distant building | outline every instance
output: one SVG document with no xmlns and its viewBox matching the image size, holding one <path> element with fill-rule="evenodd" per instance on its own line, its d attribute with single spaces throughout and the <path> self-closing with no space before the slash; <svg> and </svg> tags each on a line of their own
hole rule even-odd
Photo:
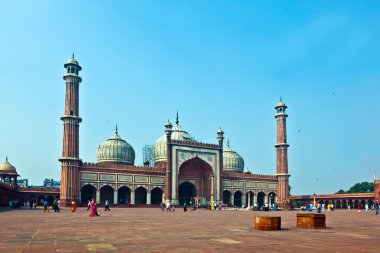
<svg viewBox="0 0 380 253">
<path fill-rule="evenodd" d="M 28 179 L 17 179 L 17 185 L 22 188 L 27 188 L 28 186 Z"/>
<path fill-rule="evenodd" d="M 43 188 L 48 189 L 60 189 L 60 181 L 55 181 L 52 179 L 45 179 L 43 182 Z"/>
</svg>

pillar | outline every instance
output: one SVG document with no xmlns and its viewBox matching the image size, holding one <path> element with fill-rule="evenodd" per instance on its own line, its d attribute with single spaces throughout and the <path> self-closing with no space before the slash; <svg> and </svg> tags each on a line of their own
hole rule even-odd
<svg viewBox="0 0 380 253">
<path fill-rule="evenodd" d="M 135 191 L 131 191 L 131 205 L 134 205 L 135 203 Z"/>
<path fill-rule="evenodd" d="M 241 199 L 242 207 L 244 205 L 245 207 L 245 201 L 246 199 L 245 194 L 242 194 Z"/>
<path fill-rule="evenodd" d="M 257 198 L 256 194 L 253 194 L 253 203 L 254 207 L 256 203 L 257 205 Z"/>
<path fill-rule="evenodd" d="M 250 209 L 250 195 L 251 195 L 249 191 L 248 194 L 248 200 L 247 205 Z"/>
<path fill-rule="evenodd" d="M 151 192 L 147 191 L 147 205 L 150 205 L 151 203 Z"/>
<path fill-rule="evenodd" d="M 214 201 L 214 176 L 211 176 L 211 194 L 210 192 L 211 196 L 211 201 Z"/>
<path fill-rule="evenodd" d="M 96 203 L 99 204 L 100 204 L 100 190 L 96 190 Z"/>
<path fill-rule="evenodd" d="M 230 202 L 231 206 L 234 206 L 234 194 L 231 194 L 231 204 Z"/>
<path fill-rule="evenodd" d="M 118 190 L 115 190 L 114 193 L 114 197 L 113 204 L 117 205 L 118 203 Z"/>
</svg>

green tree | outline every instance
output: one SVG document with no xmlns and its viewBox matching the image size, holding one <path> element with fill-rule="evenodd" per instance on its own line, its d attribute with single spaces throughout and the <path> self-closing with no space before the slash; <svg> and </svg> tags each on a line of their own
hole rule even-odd
<svg viewBox="0 0 380 253">
<path fill-rule="evenodd" d="M 374 185 L 373 183 L 365 182 L 361 182 L 363 183 L 358 183 L 351 187 L 347 192 L 348 193 L 360 193 L 373 192 L 374 190 Z"/>
<path fill-rule="evenodd" d="M 336 194 L 353 193 L 361 193 L 374 192 L 374 183 L 366 182 L 361 182 L 363 183 L 358 183 L 351 187 L 349 190 L 345 191 L 341 189 L 337 192 L 336 193 Z"/>
</svg>

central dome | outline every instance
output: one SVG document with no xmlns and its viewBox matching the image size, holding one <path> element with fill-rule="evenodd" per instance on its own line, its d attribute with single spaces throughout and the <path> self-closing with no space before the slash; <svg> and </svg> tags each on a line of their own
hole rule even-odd
<svg viewBox="0 0 380 253">
<path fill-rule="evenodd" d="M 114 135 L 109 139 L 103 143 L 99 145 L 96 155 L 97 155 L 97 162 L 113 162 L 124 163 L 134 165 L 135 156 L 135 152 L 132 146 L 120 137 L 118 134 L 117 125 L 116 130 Z"/>
<path fill-rule="evenodd" d="M 166 134 L 164 134 L 158 139 L 154 145 L 154 162 L 166 161 L 167 157 L 166 155 L 167 151 L 167 139 Z M 178 112 L 176 122 L 172 129 L 171 138 L 172 140 L 176 140 L 190 142 L 197 142 L 194 138 L 189 135 L 188 132 L 184 131 L 179 124 L 178 116 Z"/>
</svg>

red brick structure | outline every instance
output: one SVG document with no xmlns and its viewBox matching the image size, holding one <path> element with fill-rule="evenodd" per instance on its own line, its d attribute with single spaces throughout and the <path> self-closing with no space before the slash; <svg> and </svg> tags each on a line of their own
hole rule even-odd
<svg viewBox="0 0 380 253">
<path fill-rule="evenodd" d="M 288 167 L 287 148 L 290 146 L 287 144 L 286 123 L 286 119 L 288 116 L 286 113 L 286 109 L 287 107 L 283 101 L 282 103 L 282 99 L 275 108 L 277 112 L 275 116 L 277 123 L 277 144 L 275 145 L 277 152 L 276 172 L 276 176 L 278 180 L 278 205 L 284 208 L 289 198 L 289 179 L 290 175 L 288 172 Z"/>
<path fill-rule="evenodd" d="M 63 78 L 66 83 L 65 107 L 64 114 L 61 118 L 64 126 L 63 142 L 62 157 L 58 160 L 62 163 L 61 178 L 61 184 L 60 195 L 62 206 L 70 206 L 72 201 L 79 202 L 79 170 L 81 162 L 79 158 L 79 124 L 82 120 L 79 116 L 79 85 L 83 79 L 79 76 L 79 72 L 82 68 L 76 60 L 75 61 L 74 56 L 64 65 L 67 71 Z"/>
</svg>

